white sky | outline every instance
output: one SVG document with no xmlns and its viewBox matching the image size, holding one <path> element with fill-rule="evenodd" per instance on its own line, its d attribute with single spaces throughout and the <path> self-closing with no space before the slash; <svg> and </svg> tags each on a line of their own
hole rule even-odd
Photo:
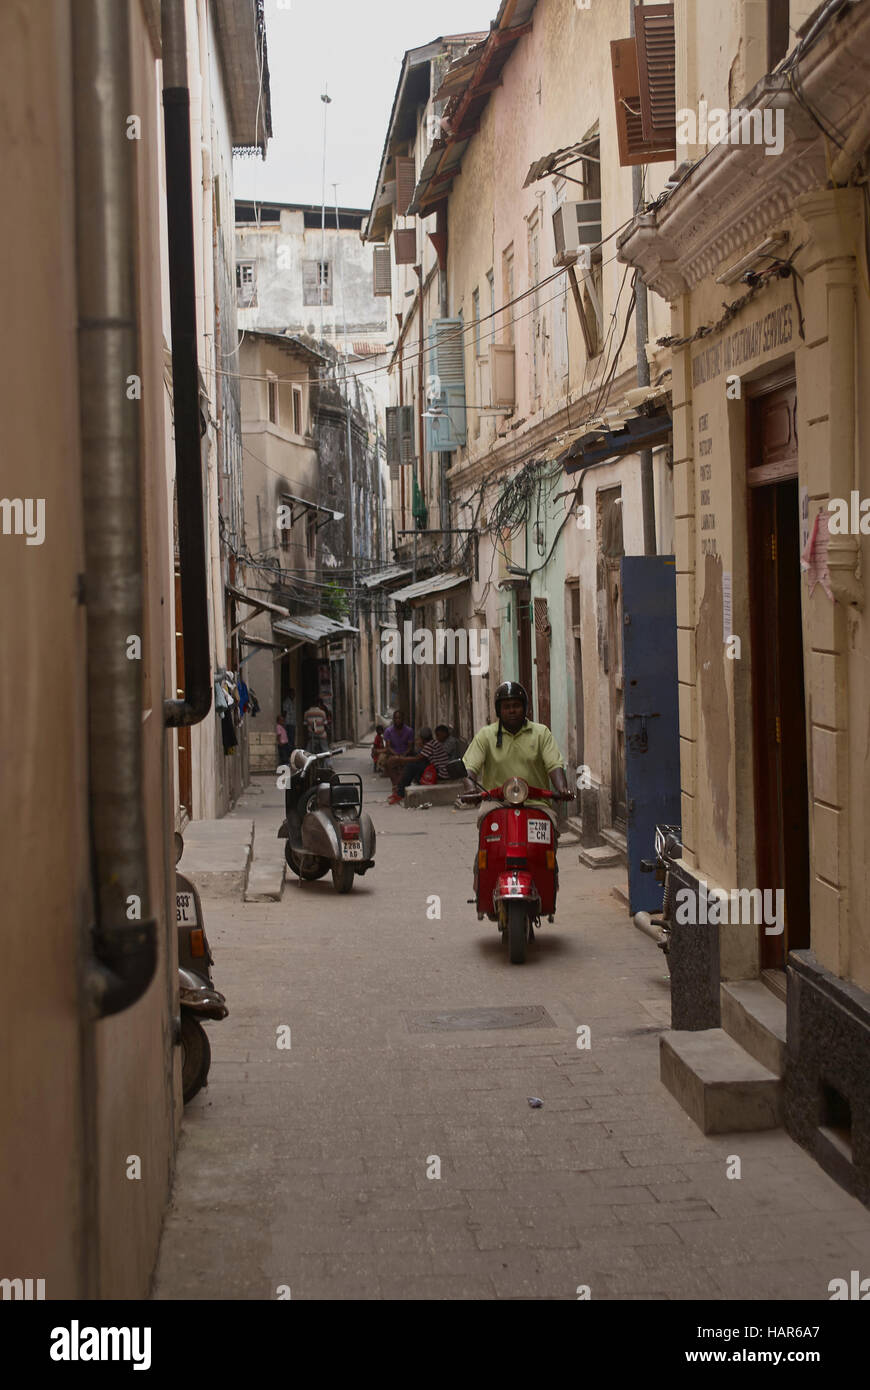
<svg viewBox="0 0 870 1390">
<path fill-rule="evenodd" d="M 322 187 L 323 111 L 327 111 L 326 199 L 332 206 L 336 181 L 339 205 L 369 208 L 404 52 L 443 35 L 487 29 L 499 10 L 499 0 L 440 0 L 434 5 L 424 0 L 266 0 L 266 28 L 271 85 L 273 135 L 266 158 L 234 160 L 236 197 L 320 204 Z M 326 88 L 333 101 L 325 108 L 319 97 Z"/>
</svg>

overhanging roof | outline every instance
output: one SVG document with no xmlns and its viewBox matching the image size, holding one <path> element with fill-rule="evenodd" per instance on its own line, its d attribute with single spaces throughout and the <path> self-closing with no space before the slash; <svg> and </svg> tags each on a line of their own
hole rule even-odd
<svg viewBox="0 0 870 1390">
<path fill-rule="evenodd" d="M 272 626 L 274 632 L 300 642 L 318 644 L 326 638 L 333 638 L 355 633 L 360 630 L 348 623 L 337 621 L 322 614 L 305 614 L 274 620 Z"/>
<path fill-rule="evenodd" d="M 502 0 L 498 15 L 484 40 L 453 63 L 444 78 L 434 99 L 446 102 L 441 119 L 442 137 L 435 142 L 422 170 L 408 211 L 410 215 L 428 216 L 448 191 L 455 175 L 459 170 L 464 152 L 470 139 L 476 131 L 492 90 L 501 84 L 501 73 L 519 39 L 528 32 L 536 0 Z"/>
<path fill-rule="evenodd" d="M 367 224 L 361 235 L 365 241 L 379 241 L 387 231 L 391 215 L 392 200 L 383 201 L 384 188 L 389 181 L 389 166 L 398 148 L 406 146 L 415 139 L 419 108 L 425 105 L 431 94 L 430 66 L 433 59 L 486 37 L 479 31 L 469 33 L 439 37 L 427 44 L 407 51 L 404 56 L 389 121 L 373 198 Z"/>
<path fill-rule="evenodd" d="M 412 575 L 412 569 L 396 565 L 375 573 L 360 578 L 359 583 L 367 589 L 384 586 L 393 581 Z"/>
<path fill-rule="evenodd" d="M 454 573 L 447 573 L 433 576 L 401 589 L 393 591 L 392 596 L 396 602 L 409 602 L 423 596 L 432 596 L 471 582 L 468 576 Z"/>
<path fill-rule="evenodd" d="M 230 137 L 234 150 L 258 150 L 265 156 L 266 145 L 272 134 L 269 73 L 263 0 L 214 0 L 213 12 L 230 120 Z"/>
</svg>

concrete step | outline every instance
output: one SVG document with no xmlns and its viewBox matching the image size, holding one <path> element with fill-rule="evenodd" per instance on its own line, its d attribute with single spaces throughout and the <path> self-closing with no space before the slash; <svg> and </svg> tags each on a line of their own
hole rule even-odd
<svg viewBox="0 0 870 1390">
<path fill-rule="evenodd" d="M 780 1078 L 785 1075 L 787 1005 L 775 995 L 759 980 L 722 982 L 720 990 L 722 1026 L 730 1037 L 763 1066 Z"/>
<path fill-rule="evenodd" d="M 611 845 L 607 845 L 589 848 L 581 847 L 578 852 L 579 862 L 589 868 L 595 869 L 615 867 L 624 861 L 620 852 Z"/>
<path fill-rule="evenodd" d="M 782 1120 L 783 1084 L 779 1078 L 747 1053 L 721 1028 L 693 1032 L 668 1031 L 660 1038 L 660 1074 L 662 1082 L 704 1133 L 721 1133 L 755 1131 L 779 1127 Z"/>
<path fill-rule="evenodd" d="M 244 894 L 244 902 L 280 901 L 283 893 L 286 866 L 285 853 L 286 840 L 270 837 L 266 823 L 261 822 L 255 832 L 253 853 Z"/>
<path fill-rule="evenodd" d="M 448 780 L 429 785 L 411 785 L 406 788 L 404 799 L 405 807 L 414 808 L 426 803 L 434 805 L 452 805 L 455 800 L 465 789 L 464 781 L 454 780 Z"/>
<path fill-rule="evenodd" d="M 183 874 L 192 879 L 203 896 L 238 897 L 244 892 L 251 859 L 254 830 L 253 819 L 238 817 L 230 819 L 192 821 L 183 833 L 184 851 L 178 867 Z"/>
<path fill-rule="evenodd" d="M 599 833 L 601 838 L 610 846 L 625 860 L 627 860 L 627 840 L 625 834 L 619 830 L 613 827 L 605 827 L 600 829 Z"/>
</svg>

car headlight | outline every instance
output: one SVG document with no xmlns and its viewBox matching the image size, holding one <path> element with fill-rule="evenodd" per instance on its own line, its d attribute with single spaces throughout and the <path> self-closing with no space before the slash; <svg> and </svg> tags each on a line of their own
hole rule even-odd
<svg viewBox="0 0 870 1390">
<path fill-rule="evenodd" d="M 515 805 L 521 804 L 527 798 L 529 791 L 529 786 L 526 781 L 518 777 L 513 777 L 503 784 L 503 792 L 504 800 Z"/>
</svg>

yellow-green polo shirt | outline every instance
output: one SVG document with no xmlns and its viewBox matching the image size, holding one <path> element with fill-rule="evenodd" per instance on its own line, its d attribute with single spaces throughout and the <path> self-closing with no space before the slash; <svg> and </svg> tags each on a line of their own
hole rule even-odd
<svg viewBox="0 0 870 1390">
<path fill-rule="evenodd" d="M 546 725 L 528 721 L 513 735 L 503 726 L 501 749 L 496 746 L 498 723 L 493 723 L 484 727 L 475 735 L 462 757 L 466 768 L 475 774 L 486 790 L 502 785 L 508 778 L 514 776 L 522 778 L 531 786 L 550 788 L 549 775 L 554 769 L 562 767 L 563 760 L 551 731 Z"/>
</svg>

